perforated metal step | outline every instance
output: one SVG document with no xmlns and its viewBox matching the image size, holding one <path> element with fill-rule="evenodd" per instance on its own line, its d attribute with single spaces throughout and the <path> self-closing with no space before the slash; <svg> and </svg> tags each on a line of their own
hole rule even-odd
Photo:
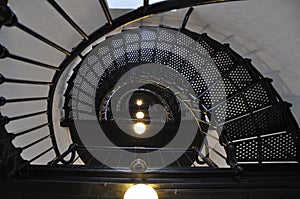
<svg viewBox="0 0 300 199">
<path fill-rule="evenodd" d="M 92 50 L 99 53 L 95 55 L 86 55 L 85 62 L 78 65 L 69 81 L 69 85 L 65 94 L 66 99 L 64 108 L 66 121 L 75 120 L 93 120 L 95 111 L 93 94 L 98 92 L 98 102 L 107 97 L 118 81 L 125 73 L 139 65 L 150 63 L 160 64 L 171 69 L 176 73 L 169 73 L 169 78 L 179 82 L 176 72 L 184 78 L 191 86 L 195 93 L 194 98 L 199 101 L 202 110 L 215 118 L 208 123 L 218 126 L 220 133 L 226 133 L 236 148 L 237 161 L 243 162 L 248 161 L 284 161 L 297 160 L 298 136 L 281 135 L 280 139 L 292 145 L 286 148 L 295 151 L 289 155 L 279 155 L 274 158 L 264 158 L 268 152 L 270 157 L 274 156 L 273 152 L 276 148 L 263 151 L 263 155 L 258 156 L 256 151 L 262 147 L 256 143 L 249 145 L 248 141 L 238 142 L 236 140 L 257 136 L 269 135 L 268 139 L 262 139 L 265 141 L 274 139 L 274 143 L 281 145 L 274 133 L 299 129 L 290 112 L 288 104 L 284 103 L 271 84 L 271 80 L 263 77 L 253 66 L 250 60 L 244 59 L 237 54 L 227 45 L 223 45 L 210 38 L 205 34 L 201 34 L 162 27 L 141 27 L 137 29 L 126 30 L 119 34 L 111 36 Z M 252 153 L 256 154 L 255 158 L 244 158 L 252 155 Z M 249 143 L 256 142 L 254 138 Z M 270 120 L 270 116 L 274 117 L 274 120 Z M 206 123 L 200 120 L 199 123 Z"/>
</svg>

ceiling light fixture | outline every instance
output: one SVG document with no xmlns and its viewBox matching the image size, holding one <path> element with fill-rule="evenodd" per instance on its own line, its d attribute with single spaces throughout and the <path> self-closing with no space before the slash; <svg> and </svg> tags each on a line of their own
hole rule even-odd
<svg viewBox="0 0 300 199">
<path fill-rule="evenodd" d="M 144 117 L 144 113 L 140 111 L 136 113 L 136 118 L 139 119 L 143 119 Z"/>
<path fill-rule="evenodd" d="M 143 103 L 143 101 L 139 99 L 136 101 L 136 102 L 138 106 L 141 106 Z"/>
<path fill-rule="evenodd" d="M 138 184 L 129 188 L 124 195 L 124 198 L 122 199 L 142 199 L 140 198 L 147 199 L 158 199 L 158 196 L 156 192 L 151 186 L 143 184 Z"/>
<path fill-rule="evenodd" d="M 134 125 L 134 130 L 136 134 L 142 134 L 146 131 L 146 127 L 144 123 L 140 122 L 139 122 L 135 124 Z"/>
</svg>

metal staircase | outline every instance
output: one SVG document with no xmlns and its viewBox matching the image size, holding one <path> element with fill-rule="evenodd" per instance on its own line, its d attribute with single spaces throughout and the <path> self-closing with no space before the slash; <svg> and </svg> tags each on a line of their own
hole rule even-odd
<svg viewBox="0 0 300 199">
<path fill-rule="evenodd" d="M 0 84 L 29 85 L 33 93 L 36 86 L 47 92 L 45 97 L 35 93 L 31 96 L 10 98 L 3 95 L 0 99 L 0 107 L 10 106 L 14 109 L 14 104 L 43 103 L 44 109 L 17 115 L 6 115 L 0 112 L 0 167 L 1 175 L 11 179 L 51 179 L 51 174 L 59 179 L 64 175 L 73 179 L 95 175 L 106 181 L 121 183 L 135 182 L 139 179 L 156 183 L 162 183 L 164 178 L 172 184 L 176 179 L 188 183 L 190 179 L 198 180 L 206 174 L 212 176 L 219 175 L 244 182 L 243 172 L 259 170 L 268 167 L 279 167 L 298 171 L 299 155 L 299 127 L 290 110 L 291 104 L 283 100 L 272 85 L 272 80 L 265 77 L 253 66 L 250 59 L 244 58 L 231 49 L 229 44 L 222 44 L 202 32 L 198 33 L 190 30 L 186 27 L 193 8 L 188 9 L 180 27 L 172 27 L 162 24 L 158 26 L 140 26 L 134 22 L 143 18 L 171 10 L 225 1 L 196 1 L 192 0 L 182 1 L 166 1 L 150 5 L 148 1 L 144 1 L 144 6 L 113 20 L 105 0 L 98 0 L 107 19 L 107 23 L 89 35 L 83 31 L 55 0 L 48 0 L 49 4 L 82 36 L 82 41 L 71 50 L 64 48 L 21 23 L 6 1 L 0 2 L 0 26 L 14 27 L 50 46 L 66 56 L 59 66 L 43 62 L 10 52 L 4 45 L 0 44 L 0 57 L 3 61 L 8 59 L 43 68 L 53 74 L 51 82 L 32 79 L 13 78 L 0 75 Z M 146 93 L 154 99 L 159 99 L 162 106 L 167 110 L 168 116 L 161 131 L 153 137 L 141 139 L 124 133 L 118 125 L 138 121 L 133 118 L 113 118 L 116 113 L 112 111 L 113 97 L 121 87 L 119 81 L 125 85 L 136 84 L 142 82 L 143 86 L 133 89 L 131 93 Z M 195 135 L 187 146 L 177 148 L 168 147 L 179 130 L 180 123 L 197 126 Z M 115 146 L 110 146 L 86 144 L 82 134 L 93 133 L 93 125 L 100 126 Z M 22 130 L 7 128 L 10 123 L 42 116 L 41 122 L 23 123 Z M 157 151 L 161 156 L 158 165 L 152 163 L 150 154 Z M 62 143 L 61 129 L 66 132 L 68 138 Z M 139 70 L 139 66 L 149 66 L 153 67 L 148 71 Z M 129 163 L 123 156 L 124 151 L 131 154 Z M 23 140 L 21 145 L 15 144 L 16 139 Z M 171 87 L 176 88 L 178 92 L 172 92 Z M 182 105 L 185 111 L 178 109 Z M 35 133 L 40 130 L 44 133 Z"/>
</svg>

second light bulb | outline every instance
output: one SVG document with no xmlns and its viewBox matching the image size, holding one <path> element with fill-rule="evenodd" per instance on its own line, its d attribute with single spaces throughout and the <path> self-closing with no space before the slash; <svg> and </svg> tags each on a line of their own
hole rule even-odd
<svg viewBox="0 0 300 199">
<path fill-rule="evenodd" d="M 136 118 L 139 119 L 143 119 L 144 117 L 144 113 L 140 111 L 136 113 Z"/>
</svg>

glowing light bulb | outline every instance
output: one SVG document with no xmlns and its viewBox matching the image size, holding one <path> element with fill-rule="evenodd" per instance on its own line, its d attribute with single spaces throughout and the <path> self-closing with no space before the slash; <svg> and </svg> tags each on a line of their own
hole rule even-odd
<svg viewBox="0 0 300 199">
<path fill-rule="evenodd" d="M 136 101 L 136 102 L 138 106 L 141 106 L 143 103 L 143 101 L 139 99 Z"/>
<path fill-rule="evenodd" d="M 139 122 L 135 124 L 134 125 L 134 129 L 135 133 L 139 134 L 143 134 L 146 130 L 146 127 L 144 123 L 140 122 Z"/>
<path fill-rule="evenodd" d="M 144 113 L 140 111 L 136 113 L 136 118 L 141 119 L 145 118 L 144 117 Z"/>
<path fill-rule="evenodd" d="M 147 199 L 158 199 L 158 196 L 155 190 L 150 186 L 143 184 L 138 184 L 129 188 L 126 192 L 123 199 L 142 199 L 140 198 Z"/>
</svg>

